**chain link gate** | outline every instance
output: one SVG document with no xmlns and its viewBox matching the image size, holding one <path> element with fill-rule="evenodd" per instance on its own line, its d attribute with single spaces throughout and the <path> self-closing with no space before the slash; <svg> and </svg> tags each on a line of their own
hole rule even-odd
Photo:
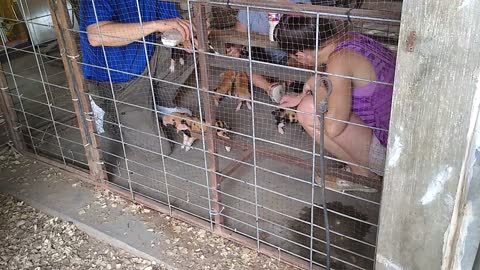
<svg viewBox="0 0 480 270">
<path fill-rule="evenodd" d="M 46 16 L 52 23 L 41 23 L 31 13 L 32 1 L 21 0 L 23 18 L 2 18 L 26 24 L 31 36 L 42 27 L 55 31 L 58 49 L 44 52 L 45 47 L 32 42 L 23 48 L 12 47 L 2 38 L 4 54 L 1 84 L 4 114 L 8 116 L 14 143 L 23 151 L 72 171 L 88 172 L 90 180 L 133 200 L 176 217 L 210 229 L 216 233 L 267 254 L 304 268 L 373 269 L 381 190 L 381 176 L 365 177 L 350 172 L 358 168 L 372 171 L 368 163 L 359 164 L 324 151 L 326 121 L 336 121 L 327 114 L 329 95 L 333 90 L 331 78 L 341 78 L 373 85 L 392 87 L 392 78 L 359 77 L 331 73 L 318 61 L 326 25 L 344 39 L 349 31 L 359 32 L 396 52 L 401 2 L 377 1 L 313 1 L 303 4 L 268 2 L 257 4 L 244 0 L 218 1 L 148 1 L 152 7 L 140 1 L 131 0 L 132 8 L 114 6 L 130 22 L 138 22 L 141 38 L 114 35 L 97 23 L 118 18 L 105 15 L 105 3 L 94 0 L 71 4 L 63 0 L 48 0 L 51 12 Z M 294 19 L 308 17 L 313 26 L 313 63 L 310 67 L 299 61 L 289 62 L 290 56 L 281 53 L 281 40 L 269 40 L 268 12 L 286 14 Z M 144 20 L 151 10 L 158 10 L 165 19 L 182 16 L 188 23 L 192 51 L 162 44 L 160 35 L 149 34 L 149 20 Z M 310 112 L 297 108 L 285 109 L 275 102 L 271 90 L 284 88 L 290 94 L 301 92 L 305 81 L 314 75 L 312 97 L 315 109 Z M 368 129 L 371 134 L 386 134 L 387 129 L 339 119 L 349 126 Z M 118 57 L 115 46 L 135 46 L 135 56 Z M 312 122 L 313 137 L 300 126 L 306 118 L 320 119 Z M 37 85 L 42 89 L 40 97 L 33 94 L 26 82 Z M 192 113 L 172 113 L 164 108 L 189 108 Z M 32 58 L 36 72 L 25 72 L 24 64 Z M 327 88 L 327 96 L 317 97 L 316 89 Z M 243 21 L 244 31 L 232 31 L 238 24 Z M 94 23 L 97 29 L 86 27 Z"/>
</svg>

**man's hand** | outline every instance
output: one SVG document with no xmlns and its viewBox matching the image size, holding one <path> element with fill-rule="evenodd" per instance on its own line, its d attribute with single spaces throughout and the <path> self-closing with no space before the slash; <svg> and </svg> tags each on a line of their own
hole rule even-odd
<svg viewBox="0 0 480 270">
<path fill-rule="evenodd" d="M 170 30 L 174 29 L 180 32 L 182 36 L 183 40 L 183 46 L 187 49 L 192 49 L 191 34 L 189 21 L 187 20 L 182 19 L 178 18 L 162 20 L 157 21 L 158 25 L 158 29 L 157 31 L 162 33 L 167 31 Z M 194 26 L 192 31 L 196 31 Z"/>
</svg>

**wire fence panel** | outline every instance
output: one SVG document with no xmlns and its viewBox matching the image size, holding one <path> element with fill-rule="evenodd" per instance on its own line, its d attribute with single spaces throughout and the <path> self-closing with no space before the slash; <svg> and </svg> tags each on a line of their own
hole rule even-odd
<svg viewBox="0 0 480 270">
<path fill-rule="evenodd" d="M 2 19 L 2 39 L 1 48 L 2 72 L 1 76 L 5 76 L 7 84 L 5 88 L 5 98 L 10 100 L 9 110 L 14 114 L 16 129 L 23 137 L 26 148 L 38 155 L 47 155 L 56 159 L 64 165 L 88 169 L 87 160 L 74 106 L 69 90 L 64 65 L 60 54 L 51 16 L 49 10 L 48 1 L 5 1 L 4 12 Z M 14 39 L 23 31 L 28 34 L 29 39 L 22 40 Z"/>
<path fill-rule="evenodd" d="M 35 153 L 46 153 L 62 162 L 90 169 L 92 177 L 136 200 L 146 199 L 167 209 L 172 215 L 181 212 L 207 223 L 213 231 L 306 268 L 373 269 L 389 120 L 401 6 L 399 1 L 355 1 L 303 0 L 254 3 L 244 0 L 216 1 L 190 0 L 186 1 L 133 0 L 111 1 L 44 1 L 55 12 L 50 21 L 35 19 L 9 18 L 18 23 L 26 23 L 30 36 L 41 27 L 55 28 L 60 48 L 50 45 L 54 40 L 40 42 L 38 37 L 22 48 L 11 46 L 3 39 L 3 73 L 8 78 L 9 93 L 26 145 Z M 22 0 L 20 8 L 27 11 L 31 1 Z"/>
</svg>

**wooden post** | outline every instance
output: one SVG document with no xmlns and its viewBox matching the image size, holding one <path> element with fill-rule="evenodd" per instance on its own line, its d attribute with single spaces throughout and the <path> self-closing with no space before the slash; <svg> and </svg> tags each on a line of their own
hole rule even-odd
<svg viewBox="0 0 480 270">
<path fill-rule="evenodd" d="M 74 36 L 70 30 L 72 28 L 70 19 L 65 0 L 49 0 L 51 14 L 55 31 L 57 35 L 59 47 L 62 54 L 62 58 L 65 68 L 66 75 L 76 114 L 78 123 L 88 162 L 91 176 L 95 181 L 102 181 L 106 179 L 103 171 L 103 167 L 98 149 L 98 144 L 94 133 L 95 129 L 92 112 L 88 98 L 85 92 L 85 84 L 80 66 L 77 61 L 79 55 Z"/>
<path fill-rule="evenodd" d="M 25 150 L 26 146 L 22 136 L 21 131 L 18 127 L 18 121 L 16 113 L 13 109 L 14 107 L 13 101 L 9 93 L 9 89 L 5 74 L 2 66 L 0 63 L 0 108 L 4 116 L 7 126 L 9 133 L 9 135 L 15 146 L 19 151 Z"/>
<path fill-rule="evenodd" d="M 206 123 L 215 123 L 215 115 L 211 98 L 208 92 L 209 88 L 209 81 L 207 60 L 205 52 L 207 51 L 208 34 L 206 25 L 205 8 L 199 3 L 194 3 L 194 25 L 196 26 L 198 42 L 198 59 L 200 76 L 201 92 L 203 100 L 204 116 Z M 223 216 L 220 214 L 221 210 L 219 202 L 220 202 L 220 194 L 217 190 L 220 186 L 217 174 L 218 160 L 215 154 L 217 152 L 215 143 L 213 130 L 210 127 L 205 133 L 205 139 L 207 151 L 208 176 L 210 192 L 211 206 L 212 207 L 211 212 L 215 214 L 215 230 L 222 230 L 220 224 L 223 224 Z"/>
<path fill-rule="evenodd" d="M 468 169 L 471 156 L 472 136 L 480 99 L 480 1 L 470 1 L 404 0 L 403 7 L 400 40 L 398 52 L 390 133 L 379 228 L 376 269 L 458 269 L 453 267 L 454 257 L 461 246 L 459 230 L 465 222 L 466 208 L 466 193 L 469 183 Z"/>
</svg>

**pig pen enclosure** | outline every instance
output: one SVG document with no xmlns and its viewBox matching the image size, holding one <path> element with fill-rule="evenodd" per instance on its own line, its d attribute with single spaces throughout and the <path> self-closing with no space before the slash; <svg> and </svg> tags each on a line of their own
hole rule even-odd
<svg viewBox="0 0 480 270">
<path fill-rule="evenodd" d="M 114 17 L 126 16 L 128 22 L 140 22 L 142 32 L 144 13 L 168 7 L 171 17 L 173 8 L 195 28 L 196 43 L 191 54 L 179 47 L 174 49 L 162 43 L 160 35 L 149 35 L 130 41 L 144 58 L 141 70 L 135 74 L 128 71 L 128 60 L 134 58 L 120 55 L 107 56 L 111 48 L 102 42 L 114 34 L 100 33 L 97 46 L 82 46 L 81 42 L 90 41 L 83 26 L 106 20 L 101 10 L 107 4 L 94 0 L 77 1 L 53 0 L 48 1 L 18 0 L 9 7 L 13 12 L 1 14 L 2 26 L 1 67 L 0 80 L 2 107 L 15 146 L 27 154 L 65 169 L 126 197 L 173 216 L 210 229 L 216 233 L 302 268 L 373 269 L 374 265 L 382 184 L 381 174 L 364 177 L 350 173 L 349 167 L 371 168 L 343 160 L 323 150 L 323 133 L 313 138 L 290 116 L 276 119 L 295 110 L 283 110 L 253 81 L 258 78 L 285 86 L 287 92 L 300 92 L 304 82 L 311 76 L 346 76 L 328 73 L 316 60 L 313 66 L 275 61 L 265 55 L 279 50 L 277 42 L 269 40 L 267 12 L 286 14 L 293 17 L 305 16 L 316 22 L 317 39 L 322 35 L 320 22 L 328 21 L 336 33 L 358 32 L 382 44 L 395 54 L 397 47 L 402 2 L 386 0 L 307 1 L 303 4 L 239 0 L 222 1 L 180 0 L 164 5 L 163 1 L 146 1 L 157 5 L 145 7 L 142 1 L 131 1 L 137 9 L 118 6 Z M 173 106 L 188 108 L 193 114 L 178 114 L 177 128 L 180 123 L 189 127 L 190 136 L 163 125 L 162 118 L 169 115 L 161 107 L 171 91 L 175 93 Z M 28 31 L 28 42 L 14 42 L 5 33 L 16 24 Z M 133 94 L 124 94 L 127 87 L 117 82 L 126 77 L 138 83 Z M 364 79 L 349 77 L 369 84 L 394 85 L 383 78 Z M 325 111 L 317 110 L 311 117 L 319 118 L 316 127 L 324 127 Z M 154 124 L 142 130 L 149 115 L 156 115 Z M 197 139 L 191 147 L 182 143 L 186 135 Z M 326 88 L 332 91 L 329 79 L 315 81 L 315 87 L 324 82 Z M 241 18 L 246 22 L 243 31 L 236 29 L 236 21 Z M 101 84 L 92 79 L 100 73 L 107 77 Z M 95 65 L 94 53 L 101 55 L 103 65 Z M 83 11 L 81 5 L 94 7 L 89 15 Z M 239 55 L 226 54 L 233 48 L 238 48 Z M 320 42 L 315 41 L 314 53 L 317 57 Z M 365 128 L 372 128 L 365 125 L 352 123 Z M 386 130 L 375 128 L 372 132 Z M 283 128 L 282 118 L 287 121 Z"/>
</svg>

